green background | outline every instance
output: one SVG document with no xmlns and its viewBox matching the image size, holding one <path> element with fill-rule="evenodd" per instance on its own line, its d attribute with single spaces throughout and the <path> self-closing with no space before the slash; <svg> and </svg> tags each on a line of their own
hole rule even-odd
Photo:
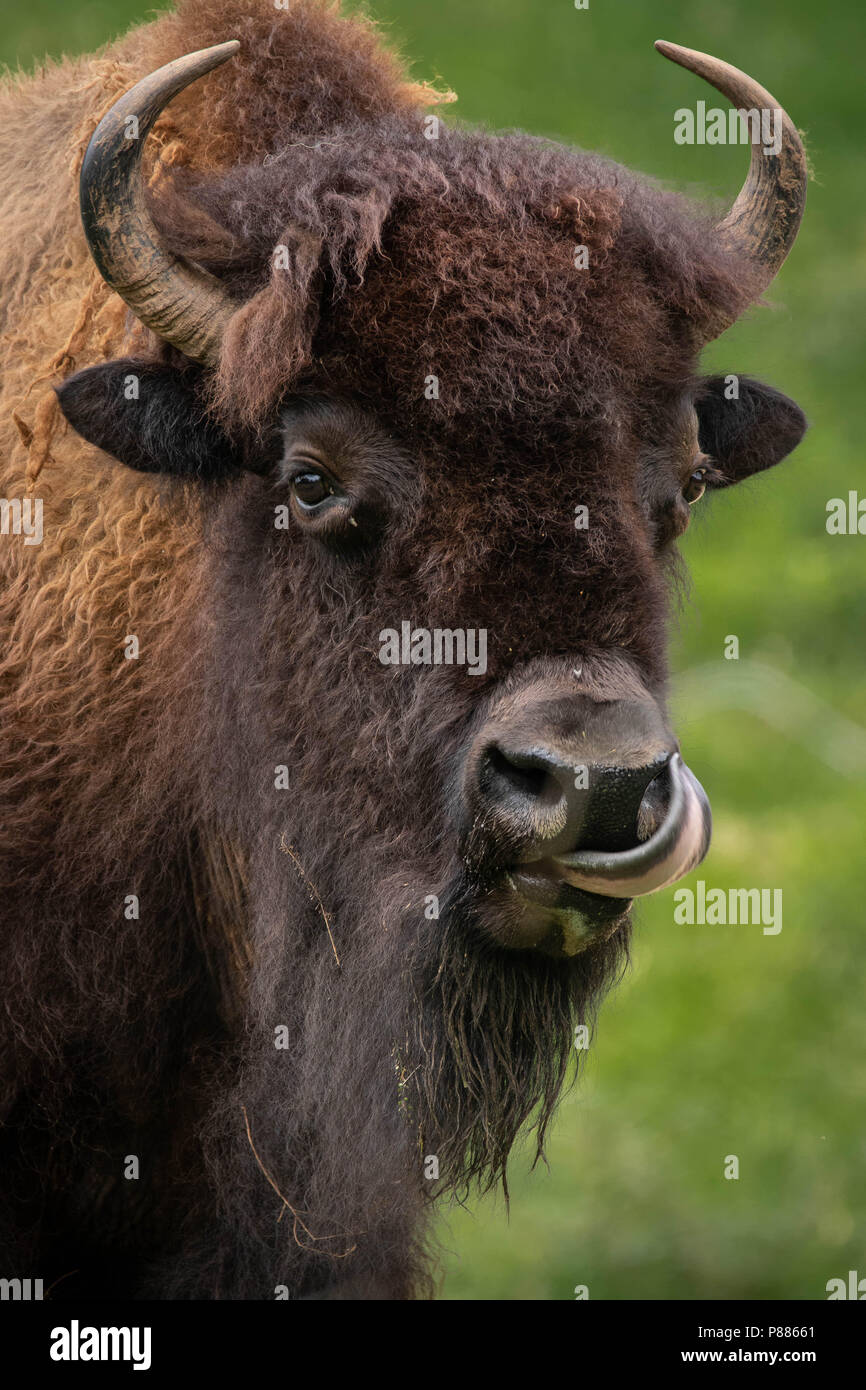
<svg viewBox="0 0 866 1390">
<path fill-rule="evenodd" d="M 510 1218 L 496 1198 L 445 1215 L 446 1298 L 567 1299 L 586 1284 L 591 1298 L 823 1298 L 827 1280 L 856 1269 L 865 1277 L 864 1204 L 866 1049 L 863 921 L 866 645 L 864 641 L 866 536 L 826 534 L 826 502 L 866 486 L 862 461 L 863 325 L 866 314 L 862 98 L 864 49 L 861 0 L 810 1 L 592 0 L 584 12 L 564 0 L 380 0 L 374 8 L 422 76 L 440 79 L 458 91 L 461 118 L 546 133 L 606 154 L 682 188 L 733 198 L 747 167 L 743 148 L 675 146 L 673 110 L 714 94 L 651 49 L 657 36 L 712 52 L 750 71 L 783 102 L 806 135 L 815 173 L 802 234 L 772 293 L 774 308 L 755 311 L 706 352 L 706 369 L 760 374 L 801 401 L 813 426 L 803 446 L 779 470 L 700 506 L 683 548 L 693 573 L 693 594 L 674 635 L 673 702 L 684 751 L 710 792 L 716 821 L 713 849 L 698 874 L 709 886 L 782 888 L 784 913 L 782 933 L 767 937 L 758 926 L 677 926 L 671 890 L 639 907 L 632 971 L 604 1008 L 582 1082 L 561 1107 L 549 1146 L 549 1167 L 529 1175 L 523 1155 L 514 1162 Z M 0 57 L 13 66 L 94 47 L 154 11 L 135 0 L 33 0 L 11 7 L 4 5 Z M 739 662 L 723 659 L 727 636 L 739 637 Z M 726 1155 L 739 1157 L 739 1180 L 724 1179 Z"/>
</svg>

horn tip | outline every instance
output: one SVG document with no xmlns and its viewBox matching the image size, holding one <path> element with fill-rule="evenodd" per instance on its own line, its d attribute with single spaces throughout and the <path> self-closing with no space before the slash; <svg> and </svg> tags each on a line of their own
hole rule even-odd
<svg viewBox="0 0 866 1390">
<path fill-rule="evenodd" d="M 237 53 L 241 46 L 239 40 L 233 39 L 209 47 L 189 56 L 198 58 L 207 61 L 210 67 L 219 66 Z"/>
<path fill-rule="evenodd" d="M 672 61 L 681 63 L 686 56 L 690 55 L 693 51 L 671 42 L 659 39 L 654 42 L 654 48 L 664 56 Z"/>
</svg>

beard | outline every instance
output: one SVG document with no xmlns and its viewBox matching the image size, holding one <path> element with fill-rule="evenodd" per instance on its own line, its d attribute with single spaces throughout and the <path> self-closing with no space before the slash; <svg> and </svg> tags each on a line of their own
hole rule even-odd
<svg viewBox="0 0 866 1390">
<path fill-rule="evenodd" d="M 460 881 L 444 897 L 438 921 L 428 922 L 418 940 L 402 1045 L 399 1051 L 401 1104 L 408 1120 L 415 1128 L 420 1152 L 438 1158 L 438 1192 L 449 1189 L 462 1198 L 473 1188 L 484 1192 L 501 1182 L 507 1198 L 507 1159 L 519 1135 L 527 1124 L 533 1137 L 533 1165 L 542 1157 L 546 1132 L 558 1101 L 577 1075 L 576 1024 L 593 1025 L 599 1004 L 627 966 L 630 922 L 627 916 L 614 932 L 574 958 L 555 958 L 532 951 L 502 950 L 479 923 L 476 892 L 468 881 Z"/>
<path fill-rule="evenodd" d="M 186 1247 L 171 1276 L 161 1270 L 162 1295 L 272 1298 L 275 1285 L 285 1285 L 291 1298 L 410 1297 L 433 1289 L 425 1219 L 434 1197 L 505 1187 L 509 1152 L 528 1124 L 537 1162 L 556 1103 L 575 1073 L 574 1025 L 593 1022 L 596 1007 L 627 961 L 628 925 L 572 959 L 500 948 L 478 922 L 478 888 L 457 869 L 439 895 L 439 916 L 429 921 L 418 886 L 428 878 L 416 863 L 396 872 L 369 858 L 363 874 L 348 865 L 327 924 L 300 879 L 286 895 L 286 876 L 272 876 L 257 914 L 245 1036 L 223 1076 L 202 1136 L 207 1174 L 201 1225 L 213 1233 L 199 1250 Z"/>
</svg>

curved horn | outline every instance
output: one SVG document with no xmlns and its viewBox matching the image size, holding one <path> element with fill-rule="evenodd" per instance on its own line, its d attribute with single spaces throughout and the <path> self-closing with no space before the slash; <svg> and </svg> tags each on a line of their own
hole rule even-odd
<svg viewBox="0 0 866 1390">
<path fill-rule="evenodd" d="M 761 135 L 750 122 L 751 154 L 749 174 L 730 212 L 717 227 L 724 245 L 754 270 L 759 294 L 768 287 L 786 258 L 797 235 L 806 200 L 808 174 L 804 147 L 790 118 L 766 90 L 742 71 L 712 56 L 660 40 L 654 46 L 665 57 L 703 78 L 741 111 L 774 111 L 774 137 L 781 121 L 780 153 L 764 154 Z"/>
<path fill-rule="evenodd" d="M 210 365 L 217 362 L 224 328 L 237 307 L 215 279 L 165 251 L 145 204 L 141 170 L 142 146 L 163 108 L 185 87 L 231 57 L 241 45 L 235 40 L 182 56 L 144 78 L 114 104 L 97 126 L 85 153 L 80 178 L 80 203 L 82 220 L 90 251 L 103 278 L 125 301 L 142 323 L 194 360 Z"/>
</svg>

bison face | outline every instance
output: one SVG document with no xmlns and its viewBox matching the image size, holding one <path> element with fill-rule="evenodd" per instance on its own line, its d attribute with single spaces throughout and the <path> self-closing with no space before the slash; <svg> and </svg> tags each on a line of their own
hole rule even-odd
<svg viewBox="0 0 866 1390">
<path fill-rule="evenodd" d="M 525 137 L 442 131 L 426 142 L 414 111 L 386 114 L 355 136 L 289 144 L 257 167 L 191 183 L 211 233 L 198 245 L 170 197 L 161 212 L 168 244 L 147 209 L 140 174 L 142 146 L 162 106 L 181 89 L 237 53 L 236 41 L 191 54 L 144 79 L 104 116 L 85 154 L 80 187 L 83 224 L 97 266 L 145 324 L 186 357 L 184 369 L 119 362 L 80 373 L 60 389 L 62 411 L 81 434 L 134 468 L 206 480 L 214 574 L 212 622 L 246 710 L 249 764 L 284 766 L 297 825 L 320 825 L 311 847 L 338 898 L 350 899 L 365 861 L 398 898 L 439 905 L 486 941 L 573 957 L 618 931 L 630 900 L 677 880 L 703 857 L 711 822 L 704 792 L 683 762 L 663 709 L 666 556 L 702 494 L 772 465 L 795 445 L 805 425 L 794 403 L 753 381 L 697 380 L 696 353 L 768 285 L 794 239 L 805 199 L 805 157 L 795 127 L 780 109 L 780 150 L 769 161 L 753 131 L 749 177 L 729 217 L 704 226 L 667 195 L 604 162 Z M 762 87 L 719 60 L 659 42 L 663 54 L 699 74 L 741 106 L 776 106 Z M 136 408 L 119 406 L 128 376 L 138 383 Z M 140 140 L 123 139 L 129 116 L 141 122 Z M 218 371 L 203 381 L 194 361 Z"/>
<path fill-rule="evenodd" d="M 62 412 L 84 437 L 136 470 L 180 477 L 201 492 L 201 599 L 187 667 L 203 843 L 238 843 L 246 859 L 244 920 L 253 941 L 245 1098 L 290 1097 L 270 1140 L 311 1158 L 304 1208 L 350 1213 L 357 1172 L 327 1166 L 353 1131 L 353 1156 L 376 1154 L 376 1193 L 362 1202 L 366 1230 L 423 1153 L 437 1153 L 446 1182 L 501 1175 L 519 1127 L 535 1114 L 539 1144 L 570 1064 L 572 1020 L 586 1018 L 621 961 L 630 899 L 669 884 L 700 860 L 709 839 L 708 803 L 682 758 L 664 711 L 667 588 L 673 545 L 699 498 L 778 462 L 803 434 L 803 416 L 791 401 L 754 381 L 698 378 L 698 353 L 766 289 L 793 244 L 805 201 L 806 161 L 794 124 L 750 77 L 711 57 L 660 42 L 663 54 L 700 75 L 743 110 L 772 108 L 782 128 L 771 158 L 753 130 L 749 176 L 731 212 L 719 223 L 622 168 L 542 140 L 441 127 L 431 140 L 411 96 L 376 109 L 360 94 L 353 116 L 298 134 L 291 121 L 270 120 L 261 159 L 214 173 L 177 170 L 143 190 L 142 147 L 165 102 L 238 51 L 236 41 L 181 57 L 137 84 L 99 122 L 81 168 L 82 224 L 98 270 L 157 339 L 161 362 L 116 361 L 78 373 L 59 389 Z M 292 1053 L 275 1054 L 272 1029 L 291 1010 Z M 242 122 L 248 102 L 223 102 Z M 268 39 L 268 74 L 280 64 Z"/>
<path fill-rule="evenodd" d="M 616 431 L 590 420 L 574 439 L 489 442 L 484 460 L 424 448 L 368 407 L 310 389 L 286 399 L 268 441 L 233 443 L 203 412 L 198 373 L 125 360 L 82 371 L 59 388 L 62 410 L 80 434 L 134 468 L 201 479 L 213 600 L 213 661 L 243 718 L 246 763 L 270 789 L 273 768 L 287 771 L 263 816 L 318 872 L 345 911 L 376 864 L 375 919 L 391 911 L 448 913 L 463 933 L 507 947 L 573 957 L 623 929 L 630 900 L 673 882 L 700 862 L 709 842 L 710 814 L 703 790 L 682 760 L 663 708 L 666 588 L 672 545 L 701 496 L 779 461 L 805 429 L 800 409 L 776 391 L 743 377 L 729 402 L 724 377 L 686 385 L 651 410 L 624 399 Z M 135 409 L 117 408 L 131 376 L 140 384 Z"/>
</svg>

